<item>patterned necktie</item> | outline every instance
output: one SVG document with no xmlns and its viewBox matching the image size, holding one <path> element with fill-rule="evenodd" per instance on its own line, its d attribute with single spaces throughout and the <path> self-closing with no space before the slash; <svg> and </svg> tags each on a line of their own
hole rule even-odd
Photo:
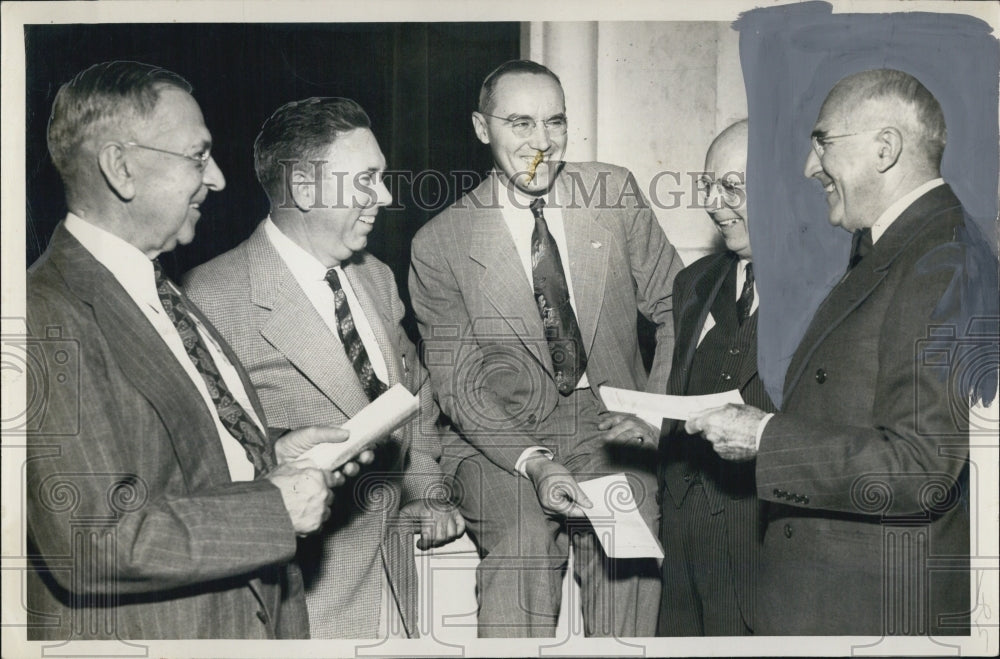
<svg viewBox="0 0 1000 659">
<path fill-rule="evenodd" d="M 736 306 L 738 319 L 741 325 L 751 315 L 751 311 L 754 299 L 754 275 L 752 266 L 752 262 L 747 262 L 745 270 L 746 279 Z"/>
<path fill-rule="evenodd" d="M 275 466 L 275 460 L 267 439 L 231 393 L 197 329 L 186 299 L 179 290 L 164 274 L 158 260 L 153 261 L 156 288 L 163 308 L 180 335 L 186 352 L 204 381 L 221 422 L 231 435 L 240 442 L 254 467 L 256 475 L 264 474 Z"/>
<path fill-rule="evenodd" d="M 587 358 L 584 352 L 582 336 L 570 302 L 568 286 L 557 246 L 548 229 L 542 210 L 545 203 L 543 199 L 537 197 L 530 206 L 535 222 L 531 244 L 531 256 L 534 294 L 541 318 L 552 361 L 555 379 L 559 392 L 565 396 L 571 394 L 586 368 Z"/>
<path fill-rule="evenodd" d="M 356 329 L 346 296 L 337 273 L 332 267 L 326 274 L 325 278 L 333 292 L 335 300 L 335 310 L 337 321 L 337 329 L 346 354 L 356 373 L 362 388 L 369 400 L 373 400 L 379 396 L 387 390 L 387 386 L 377 378 L 364 345 Z"/>
<path fill-rule="evenodd" d="M 870 227 L 854 231 L 852 240 L 852 244 L 848 270 L 852 269 L 873 249 L 873 241 Z"/>
</svg>

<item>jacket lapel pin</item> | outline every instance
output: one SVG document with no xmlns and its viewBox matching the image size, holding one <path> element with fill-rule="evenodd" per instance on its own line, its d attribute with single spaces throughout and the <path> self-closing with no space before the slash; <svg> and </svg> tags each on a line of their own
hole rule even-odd
<svg viewBox="0 0 1000 659">
<path fill-rule="evenodd" d="M 602 247 L 602 243 L 598 241 L 593 241 L 592 239 L 591 244 L 594 249 L 599 249 Z"/>
</svg>

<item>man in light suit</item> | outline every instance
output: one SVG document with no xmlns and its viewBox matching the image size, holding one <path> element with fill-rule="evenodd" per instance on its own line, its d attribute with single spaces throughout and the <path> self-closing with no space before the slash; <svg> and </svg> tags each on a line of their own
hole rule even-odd
<svg viewBox="0 0 1000 659">
<path fill-rule="evenodd" d="M 674 422 L 660 440 L 662 495 L 660 536 L 665 556 L 662 568 L 664 586 L 658 626 L 658 636 L 734 636 L 752 633 L 755 592 L 761 537 L 760 502 L 755 494 L 754 462 L 726 462 L 716 455 L 704 438 L 687 435 L 681 422 Z M 744 181 L 747 158 L 747 123 L 745 119 L 724 129 L 708 149 L 703 180 L 706 207 L 728 250 L 702 258 L 680 272 L 674 283 L 674 318 L 676 333 L 673 362 L 666 393 L 676 395 L 699 395 L 738 389 L 746 402 L 767 411 L 775 411 L 757 371 L 757 293 L 754 279 Z"/>
<path fill-rule="evenodd" d="M 657 511 L 652 463 L 631 447 L 606 447 L 602 435 L 622 431 L 604 422 L 599 385 L 641 390 L 648 384 L 637 342 L 637 310 L 657 324 L 657 349 L 649 388 L 664 389 L 672 344 L 671 285 L 681 264 L 628 170 L 604 163 L 563 163 L 567 120 L 561 83 L 549 69 L 530 61 L 512 61 L 502 65 L 485 79 L 472 120 L 477 137 L 491 148 L 496 166 L 483 183 L 424 226 L 413 241 L 410 290 L 424 345 L 424 357 L 441 406 L 460 431 L 465 442 L 446 448 L 446 458 L 460 485 L 460 506 L 482 559 L 477 571 L 479 636 L 552 636 L 555 630 L 569 542 L 566 521 L 589 505 L 576 480 L 626 471 L 641 513 L 653 529 Z M 573 529 L 576 554 L 575 568 L 582 585 L 585 631 L 588 635 L 647 636 L 654 633 L 659 584 L 654 560 L 607 560 L 586 524 Z"/>
<path fill-rule="evenodd" d="M 44 255 L 27 271 L 27 345 L 51 367 L 43 408 L 28 430 L 27 509 L 29 639 L 303 638 L 308 632 L 299 572 L 288 568 L 299 536 L 315 531 L 330 513 L 331 485 L 344 477 L 292 458 L 319 441 L 342 441 L 348 433 L 331 428 L 291 432 L 272 446 L 256 394 L 235 356 L 199 311 L 162 272 L 156 257 L 192 240 L 204 198 L 224 186 L 224 177 L 211 156 L 211 138 L 188 83 L 171 71 L 133 62 L 108 62 L 84 70 L 58 91 L 48 128 L 49 151 L 64 183 L 69 214 L 56 230 Z"/>
<path fill-rule="evenodd" d="M 185 280 L 190 294 L 219 328 L 244 363 L 272 422 L 284 427 L 312 424 L 342 425 L 388 387 L 401 383 L 420 397 L 420 416 L 397 432 L 376 450 L 377 468 L 357 480 L 351 505 L 339 509 L 322 534 L 300 543 L 298 561 L 304 572 L 311 633 L 314 638 L 373 638 L 391 634 L 416 636 L 416 580 L 411 529 L 406 533 L 400 519 L 419 519 L 422 549 L 442 544 L 465 532 L 462 517 L 447 504 L 438 460 L 441 450 L 438 411 L 415 349 L 400 325 L 404 312 L 390 269 L 364 249 L 378 213 L 392 199 L 382 179 L 386 164 L 365 112 L 353 100 L 338 98 L 311 98 L 282 105 L 265 123 L 253 147 L 257 175 L 271 202 L 270 214 L 243 244 L 192 271 Z"/>
<path fill-rule="evenodd" d="M 946 134 L 942 109 L 931 93 L 910 74 L 886 69 L 861 72 L 841 79 L 826 98 L 814 127 L 805 174 L 823 183 L 832 223 L 856 234 L 850 267 L 817 311 L 787 370 L 782 411 L 771 416 L 752 406 L 724 406 L 687 420 L 687 432 L 704 434 L 724 459 L 741 460 L 756 457 L 757 494 L 769 502 L 755 631 L 761 634 L 831 635 L 836 634 L 967 634 L 969 629 L 968 390 L 952 370 L 976 344 L 972 313 L 996 308 L 996 263 L 939 172 Z"/>
</svg>

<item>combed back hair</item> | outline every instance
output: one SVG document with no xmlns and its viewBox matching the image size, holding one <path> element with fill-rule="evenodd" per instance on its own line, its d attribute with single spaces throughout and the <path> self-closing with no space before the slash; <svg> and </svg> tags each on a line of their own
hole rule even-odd
<svg viewBox="0 0 1000 659">
<path fill-rule="evenodd" d="M 893 116 L 889 117 L 902 123 L 901 128 L 915 136 L 922 145 L 928 161 L 940 167 L 947 136 L 944 115 L 939 103 L 930 91 L 915 77 L 902 71 L 890 69 L 875 69 L 854 74 L 839 81 L 835 88 L 843 89 L 848 98 L 857 101 L 872 101 L 890 106 Z"/>
<path fill-rule="evenodd" d="M 47 133 L 48 149 L 54 164 L 65 182 L 73 180 L 83 159 L 79 157 L 81 148 L 88 140 L 114 129 L 122 132 L 121 139 L 129 139 L 125 133 L 129 122 L 149 117 L 153 113 L 163 88 L 169 86 L 191 94 L 192 87 L 184 78 L 168 70 L 148 64 L 130 61 L 112 61 L 97 64 L 79 73 L 59 89 L 52 107 Z"/>
<path fill-rule="evenodd" d="M 496 85 L 502 76 L 510 74 L 532 74 L 549 76 L 553 80 L 561 87 L 561 82 L 557 75 L 545 66 L 530 60 L 511 60 L 502 64 L 491 72 L 485 79 L 480 90 L 478 109 L 483 113 L 491 113 L 494 108 Z"/>
<path fill-rule="evenodd" d="M 287 103 L 276 110 L 264 124 L 254 143 L 254 164 L 257 177 L 272 203 L 283 203 L 285 198 L 285 166 L 282 161 L 306 162 L 323 158 L 326 151 L 341 134 L 360 128 L 371 128 L 370 119 L 361 106 L 351 99 L 334 97 L 313 97 Z"/>
</svg>

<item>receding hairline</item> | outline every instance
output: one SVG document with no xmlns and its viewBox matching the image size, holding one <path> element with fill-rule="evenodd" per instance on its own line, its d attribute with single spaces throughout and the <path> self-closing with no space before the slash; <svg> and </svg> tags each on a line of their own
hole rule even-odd
<svg viewBox="0 0 1000 659">
<path fill-rule="evenodd" d="M 741 119 L 725 128 L 714 138 L 706 152 L 705 160 L 706 165 L 711 158 L 721 152 L 729 153 L 734 149 L 739 149 L 744 159 L 747 157 L 748 145 L 748 119 Z"/>
</svg>

